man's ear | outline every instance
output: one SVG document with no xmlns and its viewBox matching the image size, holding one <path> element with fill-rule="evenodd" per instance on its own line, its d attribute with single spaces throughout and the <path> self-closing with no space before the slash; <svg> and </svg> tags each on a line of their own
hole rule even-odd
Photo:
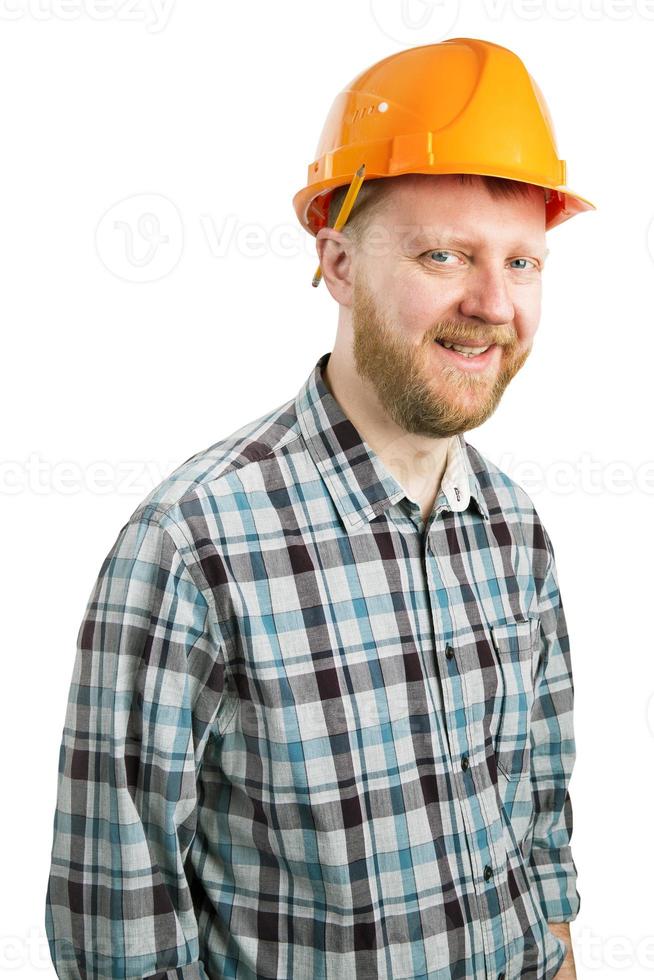
<svg viewBox="0 0 654 980">
<path fill-rule="evenodd" d="M 340 305 L 347 306 L 351 305 L 354 271 L 353 263 L 355 247 L 351 239 L 345 234 L 330 227 L 323 227 L 316 234 L 316 249 L 323 279 L 331 295 Z"/>
</svg>

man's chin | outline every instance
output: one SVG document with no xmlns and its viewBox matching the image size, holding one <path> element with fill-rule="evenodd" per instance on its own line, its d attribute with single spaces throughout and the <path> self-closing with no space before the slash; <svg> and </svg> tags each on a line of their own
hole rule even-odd
<svg viewBox="0 0 654 980">
<path fill-rule="evenodd" d="M 503 392 L 492 397 L 486 392 L 483 398 L 478 394 L 465 394 L 453 399 L 446 405 L 441 405 L 438 426 L 449 435 L 454 435 L 478 428 L 490 418 L 498 407 Z"/>
</svg>

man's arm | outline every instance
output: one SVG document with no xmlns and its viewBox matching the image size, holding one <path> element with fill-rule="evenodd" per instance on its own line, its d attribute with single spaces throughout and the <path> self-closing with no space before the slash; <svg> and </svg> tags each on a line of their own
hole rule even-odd
<svg viewBox="0 0 654 980">
<path fill-rule="evenodd" d="M 535 697 L 531 727 L 531 775 L 535 814 L 532 849 L 529 861 L 529 867 L 544 915 L 553 933 L 566 942 L 569 952 L 563 967 L 568 967 L 572 960 L 569 924 L 577 915 L 580 907 L 580 897 L 576 887 L 577 875 L 570 844 L 573 824 L 572 807 L 568 787 L 575 760 L 575 744 L 573 724 L 573 706 L 574 690 L 567 623 L 559 588 L 553 545 L 545 528 L 540 524 L 543 536 L 542 544 L 548 555 L 547 566 L 539 596 L 540 624 L 540 658 L 535 680 Z"/>
<path fill-rule="evenodd" d="M 178 546 L 151 511 L 123 527 L 102 566 L 81 623 L 59 757 L 59 771 L 45 920 L 50 953 L 58 977 L 75 980 L 91 977 L 147 977 L 208 980 L 199 956 L 197 923 L 184 865 L 196 829 L 197 773 L 222 690 L 223 668 L 207 630 L 207 601 L 191 576 Z"/>
<path fill-rule="evenodd" d="M 566 957 L 556 975 L 557 980 L 576 980 L 576 973 L 570 933 L 569 923 L 565 922 L 558 922 L 556 923 L 548 923 L 550 931 L 558 938 L 565 942 L 567 946 L 567 950 Z"/>
</svg>

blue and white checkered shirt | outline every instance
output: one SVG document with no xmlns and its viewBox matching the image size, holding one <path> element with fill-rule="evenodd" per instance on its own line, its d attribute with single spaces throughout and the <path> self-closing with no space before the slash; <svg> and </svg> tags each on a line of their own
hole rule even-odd
<svg viewBox="0 0 654 980">
<path fill-rule="evenodd" d="M 60 978 L 289 978 L 307 980 L 555 977 L 567 949 L 546 924 L 575 919 L 580 903 L 571 848 L 572 812 L 568 786 L 575 756 L 572 676 L 568 636 L 550 539 L 525 491 L 458 435 L 450 440 L 446 470 L 429 520 L 348 420 L 323 380 L 324 354 L 295 398 L 187 460 L 143 500 L 120 531 L 100 569 L 80 627 L 62 739 L 45 923 L 52 961 Z"/>
</svg>

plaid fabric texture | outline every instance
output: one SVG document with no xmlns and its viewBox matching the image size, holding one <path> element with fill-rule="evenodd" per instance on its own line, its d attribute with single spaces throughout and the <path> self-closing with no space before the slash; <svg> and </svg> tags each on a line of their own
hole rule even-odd
<svg viewBox="0 0 654 980">
<path fill-rule="evenodd" d="M 570 651 L 552 544 L 526 492 L 460 436 L 451 438 L 445 475 L 429 521 L 343 413 L 322 377 L 328 352 L 317 363 L 296 397 L 184 462 L 137 506 L 103 561 L 80 627 L 61 745 L 45 921 L 52 962 L 60 978 L 241 978 L 439 980 L 555 977 L 567 950 L 546 923 L 575 919 L 580 903 L 571 849 L 572 813 L 568 787 L 575 755 Z"/>
</svg>

